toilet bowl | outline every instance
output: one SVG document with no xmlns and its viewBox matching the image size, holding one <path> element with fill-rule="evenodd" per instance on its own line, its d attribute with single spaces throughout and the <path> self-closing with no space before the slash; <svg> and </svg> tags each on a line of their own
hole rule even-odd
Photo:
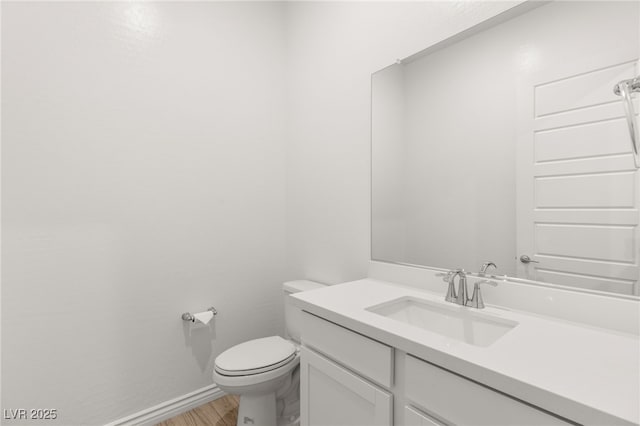
<svg viewBox="0 0 640 426">
<path fill-rule="evenodd" d="M 290 303 L 288 294 L 325 287 L 321 284 L 304 280 L 283 283 L 283 289 L 285 296 L 285 319 L 287 340 L 277 335 L 251 340 L 229 348 L 217 357 L 214 364 L 213 379 L 220 389 L 229 394 L 240 395 L 240 401 L 237 425 L 242 426 L 250 424 L 264 426 L 294 426 L 299 424 L 299 373 L 300 353 L 299 349 L 300 333 L 299 328 L 301 312 Z"/>
</svg>

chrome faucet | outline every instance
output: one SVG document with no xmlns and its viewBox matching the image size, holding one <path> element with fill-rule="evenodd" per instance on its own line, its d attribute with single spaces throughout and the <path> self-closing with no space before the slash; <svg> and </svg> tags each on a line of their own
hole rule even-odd
<svg viewBox="0 0 640 426">
<path fill-rule="evenodd" d="M 466 275 L 464 269 L 458 269 L 453 271 L 450 280 L 452 286 L 456 276 L 459 276 L 459 281 L 458 286 L 457 295 L 455 299 L 455 303 L 462 306 L 466 306 L 468 298 L 467 284 Z"/>
<path fill-rule="evenodd" d="M 447 273 L 438 273 L 437 276 L 442 277 L 444 281 L 448 283 L 448 289 L 445 298 L 447 302 L 455 303 L 459 305 L 472 307 L 478 309 L 482 309 L 485 307 L 482 296 L 480 286 L 486 284 L 494 286 L 494 287 L 498 285 L 496 282 L 488 280 L 479 281 L 475 283 L 473 293 L 471 298 L 468 298 L 467 279 L 464 269 L 449 270 Z M 494 262 L 489 262 L 483 265 L 482 269 L 479 275 L 484 276 L 488 267 L 491 265 L 495 266 Z M 455 277 L 459 275 L 458 290 L 455 289 Z"/>
</svg>

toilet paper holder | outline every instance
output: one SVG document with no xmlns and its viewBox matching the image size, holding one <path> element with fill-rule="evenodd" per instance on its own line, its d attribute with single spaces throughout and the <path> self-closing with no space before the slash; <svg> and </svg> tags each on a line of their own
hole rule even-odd
<svg viewBox="0 0 640 426">
<path fill-rule="evenodd" d="M 188 321 L 195 322 L 195 318 L 191 313 L 187 312 L 186 312 L 181 315 L 181 319 L 184 321 Z M 207 310 L 212 312 L 215 317 L 217 314 L 217 310 L 213 307 L 211 307 L 207 309 Z"/>
</svg>

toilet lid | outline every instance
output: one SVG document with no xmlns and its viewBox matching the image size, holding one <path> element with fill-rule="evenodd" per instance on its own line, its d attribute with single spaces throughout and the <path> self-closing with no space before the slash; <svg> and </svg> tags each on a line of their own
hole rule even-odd
<svg viewBox="0 0 640 426">
<path fill-rule="evenodd" d="M 250 375 L 272 370 L 286 364 L 295 357 L 296 348 L 292 343 L 279 336 L 272 336 L 270 337 L 256 339 L 239 344 L 225 351 L 216 358 L 215 363 L 215 368 L 220 374 L 233 376 L 236 375 Z"/>
</svg>

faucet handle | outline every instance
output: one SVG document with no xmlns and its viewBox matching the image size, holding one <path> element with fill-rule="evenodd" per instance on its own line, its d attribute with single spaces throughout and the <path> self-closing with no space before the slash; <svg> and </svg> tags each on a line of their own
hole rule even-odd
<svg viewBox="0 0 640 426">
<path fill-rule="evenodd" d="M 448 288 L 447 293 L 445 297 L 445 301 L 455 303 L 457 299 L 456 291 L 454 286 L 454 282 L 455 281 L 451 280 L 448 283 Z"/>
<path fill-rule="evenodd" d="M 457 297 L 455 289 L 453 280 L 454 272 L 449 270 L 447 273 L 437 273 L 435 276 L 442 277 L 443 281 L 448 283 L 448 288 L 447 293 L 445 297 L 445 301 L 450 302 L 455 302 Z"/>
<path fill-rule="evenodd" d="M 449 271 L 445 273 L 436 273 L 435 276 L 440 277 L 442 277 L 442 280 L 446 282 L 448 282 L 450 281 L 453 274 L 453 271 Z"/>
<path fill-rule="evenodd" d="M 468 301 L 467 306 L 473 307 L 478 309 L 482 309 L 485 307 L 482 296 L 480 286 L 486 284 L 495 287 L 499 284 L 495 281 L 487 280 L 482 280 L 474 284 L 474 288 L 472 296 Z"/>
</svg>

